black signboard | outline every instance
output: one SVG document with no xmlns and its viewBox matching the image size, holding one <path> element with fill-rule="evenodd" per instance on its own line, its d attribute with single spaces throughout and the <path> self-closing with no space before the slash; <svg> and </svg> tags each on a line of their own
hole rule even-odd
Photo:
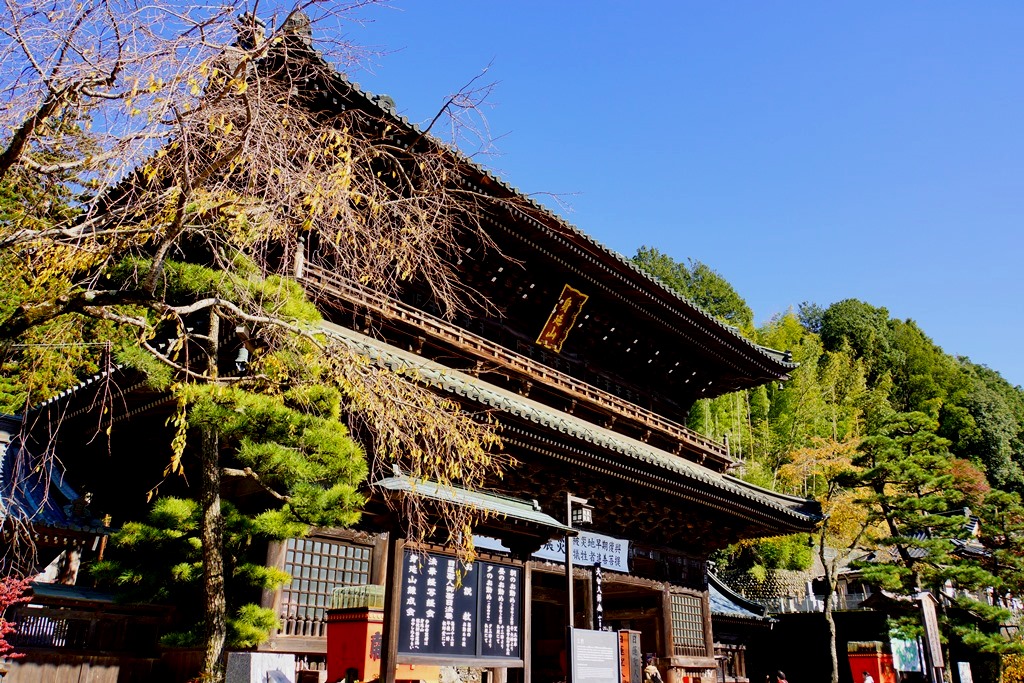
<svg viewBox="0 0 1024 683">
<path fill-rule="evenodd" d="M 406 552 L 404 560 L 399 629 L 399 653 L 456 657 L 521 658 L 521 592 L 522 570 L 517 567 L 481 562 L 465 566 L 455 558 L 441 555 Z"/>
<path fill-rule="evenodd" d="M 481 598 L 480 621 L 482 632 L 481 656 L 490 657 L 519 657 L 520 631 L 519 609 L 520 605 L 520 585 L 521 573 L 518 568 L 487 563 L 480 563 Z"/>
</svg>

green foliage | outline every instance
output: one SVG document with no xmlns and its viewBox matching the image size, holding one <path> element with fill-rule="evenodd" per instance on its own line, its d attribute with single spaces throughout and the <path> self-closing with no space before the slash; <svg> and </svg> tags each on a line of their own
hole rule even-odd
<svg viewBox="0 0 1024 683">
<path fill-rule="evenodd" d="M 786 536 L 742 542 L 717 554 L 714 559 L 717 564 L 734 569 L 741 569 L 760 582 L 765 581 L 771 571 L 786 570 L 802 571 L 810 568 L 813 560 L 813 548 L 808 543 L 808 537 L 804 533 Z"/>
<path fill-rule="evenodd" d="M 253 472 L 263 486 L 272 488 L 287 497 L 281 509 L 296 521 L 317 526 L 348 526 L 356 522 L 364 500 L 357 488 L 367 474 L 366 458 L 361 448 L 349 438 L 347 429 L 339 420 L 340 393 L 327 387 L 291 392 L 286 396 L 254 393 L 239 388 L 192 384 L 179 387 L 178 394 L 188 407 L 188 422 L 193 427 L 206 427 L 218 430 L 224 451 L 221 461 L 226 465 Z M 287 400 L 327 415 L 310 414 L 289 406 Z M 261 521 L 267 525 L 282 521 L 288 529 L 287 521 L 268 516 Z"/>
<path fill-rule="evenodd" d="M 834 514 L 819 535 L 829 543 L 864 543 L 893 554 L 894 561 L 866 564 L 859 569 L 867 582 L 907 595 L 922 587 L 938 591 L 948 581 L 963 591 L 990 587 L 998 594 L 1024 595 L 1024 514 L 1018 494 L 1024 494 L 1024 392 L 990 369 L 944 353 L 912 320 L 893 319 L 886 308 L 847 298 L 826 308 L 807 302 L 748 333 L 762 346 L 790 350 L 798 366 L 786 381 L 697 402 L 689 414 L 689 426 L 714 439 L 728 438 L 731 453 L 741 459 L 740 476 L 754 484 L 817 498 Z M 742 299 L 715 298 L 716 288 L 695 275 L 702 263 L 684 264 L 644 246 L 633 262 L 726 322 L 746 319 Z M 1004 609 L 962 597 L 940 615 L 949 634 L 975 650 L 1005 654 L 1021 649 L 1000 637 L 998 626 L 1009 617 Z M 741 570 L 763 581 L 773 569 L 801 566 L 810 553 L 804 537 L 743 543 L 720 553 L 715 561 L 731 570 Z M 963 553 L 953 541 L 966 542 L 964 508 L 970 507 L 981 520 L 983 553 Z M 835 471 L 825 475 L 820 468 L 831 461 L 822 448 L 837 455 Z M 914 618 L 903 624 L 908 633 L 920 629 Z M 856 448 L 855 458 L 845 452 Z"/>
<path fill-rule="evenodd" d="M 1020 494 L 996 489 L 988 492 L 981 504 L 973 508 L 979 518 L 980 535 L 977 541 L 988 551 L 981 562 L 991 575 L 989 585 L 996 595 L 1024 595 L 1024 506 Z"/>
<path fill-rule="evenodd" d="M 262 276 L 253 260 L 237 252 L 232 259 L 231 269 L 223 269 L 210 264 L 176 260 L 165 260 L 160 271 L 160 297 L 169 304 L 186 304 L 205 297 L 217 297 L 239 305 L 251 304 L 267 315 L 303 323 L 315 323 L 323 319 L 316 307 L 306 296 L 300 285 L 292 279 L 276 275 Z M 139 287 L 151 275 L 152 261 L 144 258 L 128 257 L 108 267 L 105 272 L 109 286 L 130 289 Z"/>
<path fill-rule="evenodd" d="M 704 263 L 689 258 L 685 264 L 651 247 L 641 246 L 632 261 L 644 271 L 661 280 L 664 284 L 717 318 L 746 332 L 753 330 L 753 312 L 728 281 Z"/>
<path fill-rule="evenodd" d="M 809 332 L 816 334 L 820 334 L 823 321 L 824 310 L 819 304 L 811 302 L 805 301 L 797 307 L 797 316 L 802 326 Z"/>
<path fill-rule="evenodd" d="M 202 561 L 200 535 L 200 509 L 195 501 L 164 496 L 154 503 L 145 522 L 129 522 L 112 535 L 107 557 L 88 568 L 99 585 L 117 590 L 124 600 L 175 605 L 181 627 L 165 636 L 163 643 L 176 646 L 194 646 L 202 641 Z M 223 506 L 225 529 L 225 566 L 228 579 L 229 629 L 231 647 L 252 647 L 264 641 L 277 623 L 272 611 L 262 609 L 256 603 L 262 590 L 278 588 L 292 578 L 286 573 L 263 566 L 266 550 L 264 541 L 280 537 L 269 533 L 226 502 Z"/>
<path fill-rule="evenodd" d="M 1024 473 L 1021 468 L 1021 456 L 1024 452 L 1021 436 L 1024 431 L 1024 395 L 1018 387 L 1013 387 L 997 373 L 961 358 L 959 375 L 955 383 L 951 383 L 950 398 L 940 411 L 941 433 L 952 441 L 952 450 L 961 457 L 975 462 L 984 468 L 993 484 L 1001 488 L 1020 492 L 1024 491 Z"/>
<path fill-rule="evenodd" d="M 833 304 L 826 309 L 821 317 L 820 335 L 824 348 L 830 350 L 838 349 L 845 342 L 852 350 L 855 356 L 864 360 L 870 381 L 873 383 L 892 367 L 892 347 L 888 325 L 889 314 L 887 309 L 874 307 L 854 299 L 848 299 Z"/>
<path fill-rule="evenodd" d="M 24 335 L 18 347 L 8 347 L 0 350 L 0 413 L 19 413 L 27 406 L 48 399 L 109 367 L 111 349 L 117 345 L 123 334 L 112 325 L 80 316 L 72 315 L 39 326 Z M 4 297 L 4 285 L 0 282 L 0 300 Z M 96 339 L 109 341 L 110 343 L 91 341 Z"/>
<path fill-rule="evenodd" d="M 935 434 L 938 422 L 921 412 L 897 414 L 888 420 L 878 434 L 866 437 L 854 462 L 864 468 L 859 481 L 866 489 L 870 518 L 877 522 L 876 543 L 894 551 L 894 562 L 865 564 L 861 568 L 865 580 L 908 596 L 924 588 L 939 594 L 947 583 L 965 591 L 999 588 L 1020 580 L 1019 565 L 1003 564 L 980 545 L 973 553 L 962 552 L 955 541 L 971 542 L 965 504 L 979 496 L 977 477 L 967 476 L 948 450 L 949 442 Z M 1002 652 L 1007 644 L 999 629 L 1010 617 L 1008 610 L 965 595 L 958 595 L 954 604 L 942 611 L 943 624 L 967 646 L 983 652 Z M 1005 514 L 1004 536 L 1022 519 L 1019 499 L 998 490 L 989 494 L 983 506 L 981 529 L 993 529 L 992 515 Z M 989 541 L 995 550 L 995 538 Z"/>
<path fill-rule="evenodd" d="M 229 621 L 228 640 L 234 647 L 243 648 L 254 648 L 269 639 L 270 632 L 277 627 L 278 621 L 272 609 L 259 607 L 253 604 L 247 604 L 239 608 L 234 617 Z"/>
<path fill-rule="evenodd" d="M 812 557 L 812 547 L 808 544 L 806 535 L 799 534 L 765 540 L 758 543 L 758 549 L 764 565 L 768 569 L 803 570 L 811 567 Z"/>
<path fill-rule="evenodd" d="M 14 170 L 0 181 L 0 225 L 16 226 L 22 229 L 44 229 L 56 223 L 73 218 L 77 211 L 70 205 L 70 192 L 57 180 L 26 172 L 20 168 Z"/>
<path fill-rule="evenodd" d="M 116 361 L 120 366 L 133 369 L 143 374 L 146 378 L 147 386 L 157 390 L 167 390 L 171 387 L 173 380 L 173 374 L 171 368 L 155 359 L 152 355 L 142 348 L 135 344 L 123 344 L 116 349 L 115 354 Z"/>
<path fill-rule="evenodd" d="M 29 405 L 49 398 L 104 369 L 110 360 L 110 350 L 119 346 L 128 336 L 111 323 L 77 314 L 70 314 L 33 327 L 18 339 L 18 346 L 0 346 L 0 413 L 19 413 Z M 33 282 L 19 276 L 23 268 L 18 258 L 0 252 L 0 321 L 10 316 L 21 306 L 64 293 L 67 285 L 61 280 Z"/>
</svg>

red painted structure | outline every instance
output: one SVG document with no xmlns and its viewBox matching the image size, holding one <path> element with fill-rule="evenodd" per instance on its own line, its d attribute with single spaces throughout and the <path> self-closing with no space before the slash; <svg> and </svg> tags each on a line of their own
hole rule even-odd
<svg viewBox="0 0 1024 683">
<path fill-rule="evenodd" d="M 897 683 L 898 678 L 894 666 L 892 654 L 883 651 L 881 642 L 869 641 L 865 642 L 848 642 L 848 659 L 854 683 L 862 683 L 864 671 L 870 674 L 875 683 Z"/>
<path fill-rule="evenodd" d="M 328 609 L 327 618 L 327 680 L 333 683 L 345 679 L 349 681 L 370 681 L 380 678 L 383 614 L 383 610 L 368 607 Z M 437 683 L 440 669 L 436 666 L 401 664 L 396 666 L 396 679 L 423 681 Z M 355 669 L 354 677 L 350 679 L 348 675 L 349 669 Z"/>
</svg>

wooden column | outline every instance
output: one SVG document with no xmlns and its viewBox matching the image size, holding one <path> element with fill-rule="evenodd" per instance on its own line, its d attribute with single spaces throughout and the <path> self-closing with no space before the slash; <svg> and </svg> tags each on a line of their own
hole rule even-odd
<svg viewBox="0 0 1024 683">
<path fill-rule="evenodd" d="M 271 541 L 268 545 L 268 550 L 266 566 L 278 569 L 283 570 L 286 557 L 286 541 Z M 264 589 L 262 593 L 261 607 L 272 609 L 275 615 L 280 615 L 283 588 L 279 587 L 275 589 Z"/>
<path fill-rule="evenodd" d="M 712 622 L 712 618 L 709 599 L 709 590 L 705 589 L 701 597 L 702 603 L 702 609 L 704 621 L 705 640 L 706 646 L 706 651 L 710 657 L 714 657 L 714 643 Z"/>
<path fill-rule="evenodd" d="M 378 585 L 386 585 L 388 576 L 387 554 L 388 552 L 389 538 L 389 534 L 380 534 L 376 536 L 371 554 L 371 566 L 370 583 Z"/>
<path fill-rule="evenodd" d="M 657 653 L 661 659 L 669 665 L 662 666 L 666 672 L 665 683 L 679 683 L 681 675 L 678 670 L 670 665 L 671 660 L 674 654 L 674 642 L 672 630 L 672 600 L 669 583 L 666 583 L 663 588 L 661 600 L 662 604 L 661 633 L 664 646 L 664 652 Z"/>
<path fill-rule="evenodd" d="M 673 656 L 674 650 L 674 642 L 672 632 L 672 607 L 671 594 L 669 588 L 669 584 L 666 583 L 662 589 L 661 604 L 661 638 L 664 648 L 664 652 L 658 653 L 660 657 L 669 658 Z"/>
<path fill-rule="evenodd" d="M 522 614 L 523 652 L 524 667 L 523 674 L 525 683 L 532 683 L 532 585 L 533 561 L 528 559 L 524 564 L 523 571 L 524 578 L 522 588 L 523 593 L 522 598 L 523 610 Z"/>
<path fill-rule="evenodd" d="M 395 683 L 399 629 L 398 623 L 401 609 L 402 572 L 405 542 L 393 528 L 388 535 L 384 611 L 381 658 L 380 683 Z"/>
<path fill-rule="evenodd" d="M 592 570 L 588 569 L 584 578 L 584 585 L 585 589 L 583 602 L 584 616 L 584 622 L 585 628 L 593 630 L 595 626 L 593 592 L 593 575 Z"/>
</svg>

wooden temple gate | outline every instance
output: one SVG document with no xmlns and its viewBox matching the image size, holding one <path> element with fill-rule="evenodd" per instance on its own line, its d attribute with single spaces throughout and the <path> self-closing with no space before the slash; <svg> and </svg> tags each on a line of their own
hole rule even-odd
<svg viewBox="0 0 1024 683">
<path fill-rule="evenodd" d="M 491 243 L 468 236 L 448 263 L 462 288 L 487 303 L 450 318 L 442 317 L 428 290 L 413 282 L 395 296 L 337 277 L 313 234 L 283 257 L 294 263 L 294 275 L 326 315 L 324 332 L 381 366 L 415 368 L 418 379 L 472 411 L 486 411 L 498 420 L 503 447 L 519 464 L 477 493 L 526 502 L 543 518 L 510 514 L 490 531 L 502 546 L 481 546 L 480 561 L 516 567 L 523 581 L 520 621 L 521 656 L 510 659 L 452 655 L 445 663 L 494 667 L 525 683 L 552 683 L 565 677 L 568 590 L 564 563 L 541 547 L 565 536 L 566 496 L 586 497 L 594 507 L 594 523 L 585 530 L 606 556 L 609 544 L 622 546 L 611 565 L 602 567 L 602 627 L 639 631 L 642 651 L 653 653 L 667 683 L 714 677 L 715 665 L 705 563 L 712 552 L 738 540 L 810 531 L 821 517 L 816 504 L 751 486 L 729 474 L 736 465 L 727 447 L 685 427 L 690 410 L 698 400 L 785 379 L 794 367 L 789 354 L 757 346 L 554 214 L 416 128 L 381 99 L 359 90 L 313 51 L 291 45 L 288 60 L 310 60 L 304 83 L 327 114 L 358 108 L 396 150 L 422 144 L 451 157 L 461 173 L 450 181 L 463 191 L 494 200 L 479 216 Z M 402 613 L 397 609 L 403 554 L 391 522 L 383 515 L 370 515 L 354 530 L 328 530 L 270 548 L 268 563 L 293 573 L 292 585 L 264 596 L 264 604 L 275 608 L 284 625 L 261 650 L 295 653 L 308 668 L 322 667 L 326 652 L 326 614 L 336 587 L 377 584 L 387 586 L 381 680 L 392 683 L 395 664 L 416 662 L 399 644 Z M 576 626 L 595 625 L 593 558 L 588 554 L 572 572 Z M 162 421 L 174 406 L 133 386 L 121 402 L 134 420 Z M 368 486 L 374 501 L 401 494 L 395 481 L 381 480 Z M 95 481 L 96 507 L 117 498 L 117 489 Z M 113 467 L 122 458 L 135 454 L 115 450 L 107 457 Z M 139 440 L 153 437 L 140 428 Z"/>
</svg>

